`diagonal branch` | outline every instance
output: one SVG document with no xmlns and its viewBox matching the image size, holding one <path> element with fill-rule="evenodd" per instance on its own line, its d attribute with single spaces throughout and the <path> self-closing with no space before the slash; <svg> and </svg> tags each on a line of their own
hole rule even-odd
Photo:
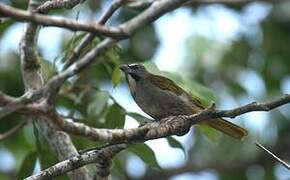
<svg viewBox="0 0 290 180">
<path fill-rule="evenodd" d="M 125 144 L 120 144 L 118 145 L 112 145 L 101 149 L 93 150 L 86 152 L 80 155 L 76 156 L 73 157 L 58 163 L 44 170 L 39 173 L 26 178 L 24 179 L 27 180 L 33 180 L 50 179 L 58 176 L 78 168 L 88 164 L 97 163 L 101 162 L 107 159 L 112 159 L 115 155 L 127 147 L 126 146 Z"/>
<path fill-rule="evenodd" d="M 73 63 L 80 57 L 81 53 L 86 46 L 93 40 L 95 36 L 93 33 L 90 33 L 86 35 L 77 46 L 73 49 L 72 54 L 66 61 L 64 65 L 64 69 L 68 68 L 72 63 Z M 99 24 L 104 25 L 108 20 L 114 13 L 115 11 L 123 5 L 126 0 L 113 0 L 113 1 L 109 7 L 105 12 L 100 18 L 98 21 Z"/>
<path fill-rule="evenodd" d="M 110 37 L 115 37 L 124 38 L 134 33 L 136 30 L 158 18 L 167 12 L 179 7 L 181 5 L 188 0 L 160 0 L 155 2 L 146 10 L 129 21 L 121 25 L 116 28 L 105 28 L 105 27 L 95 23 L 93 26 L 89 24 L 89 25 L 70 20 L 50 18 L 46 16 L 24 11 L 15 9 L 0 3 L 0 13 L 16 18 L 18 18 L 46 25 L 51 24 L 58 25 L 62 25 L 70 27 L 82 27 L 89 28 L 93 27 L 95 31 L 92 32 Z M 60 87 L 66 79 L 78 73 L 82 70 L 88 66 L 95 60 L 97 55 L 104 49 L 109 47 L 118 41 L 110 38 L 103 39 L 103 41 L 90 51 L 81 59 L 77 62 L 73 63 L 70 67 L 59 74 L 55 76 L 48 82 L 44 88 L 46 92 L 56 95 Z M 125 31 L 126 36 L 123 36 Z"/>
<path fill-rule="evenodd" d="M 155 20 L 160 17 L 167 12 L 177 8 L 184 3 L 189 0 L 159 0 L 154 3 L 146 10 L 129 21 L 122 24 L 116 27 L 112 27 L 108 28 L 99 24 L 95 23 L 82 23 L 74 20 L 64 19 L 65 18 L 60 19 L 52 18 L 47 16 L 34 13 L 28 12 L 14 8 L 8 6 L 0 3 L 0 14 L 5 16 L 12 17 L 19 20 L 25 21 L 29 21 L 48 26 L 64 27 L 73 30 L 80 30 L 94 33 L 97 35 L 104 35 L 104 36 L 118 39 L 122 39 L 126 38 L 134 33 L 138 29 L 143 26 Z"/>
<path fill-rule="evenodd" d="M 97 46 L 91 50 L 83 57 L 78 61 L 74 63 L 67 69 L 66 69 L 59 74 L 55 76 L 47 83 L 46 88 L 50 93 L 56 94 L 61 86 L 65 80 L 73 76 L 90 65 L 96 59 L 97 55 L 105 49 L 119 41 L 109 38 L 107 38 L 100 42 Z M 137 16 L 131 20 L 117 27 L 117 29 L 122 29 L 129 33 L 129 35 L 135 32 L 139 28 L 153 21 L 161 16 L 167 12 L 179 7 L 183 3 L 187 0 L 160 0 L 153 4 L 147 9 L 142 13 Z M 1 7 L 0 10 L 1 12 Z"/>
<path fill-rule="evenodd" d="M 38 100 L 42 97 L 42 92 L 37 90 L 32 90 L 30 91 L 29 91 L 22 96 L 18 98 L 14 98 L 10 97 L 5 94 L 1 92 L 0 93 L 0 119 L 12 113 L 21 109 L 25 108 L 27 104 L 32 103 Z"/>
</svg>

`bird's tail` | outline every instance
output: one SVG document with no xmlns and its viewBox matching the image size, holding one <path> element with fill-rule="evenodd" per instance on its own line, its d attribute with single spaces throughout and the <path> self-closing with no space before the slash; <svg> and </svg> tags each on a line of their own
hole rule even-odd
<svg viewBox="0 0 290 180">
<path fill-rule="evenodd" d="M 223 119 L 219 118 L 220 119 L 209 120 L 211 121 L 206 121 L 201 124 L 203 124 L 207 125 L 230 136 L 237 139 L 241 140 L 242 139 L 246 136 L 248 135 L 248 134 L 247 130 L 235 124 Z"/>
</svg>

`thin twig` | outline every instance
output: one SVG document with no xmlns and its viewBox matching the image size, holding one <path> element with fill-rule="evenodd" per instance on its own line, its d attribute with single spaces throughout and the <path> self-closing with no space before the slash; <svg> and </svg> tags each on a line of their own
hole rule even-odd
<svg viewBox="0 0 290 180">
<path fill-rule="evenodd" d="M 276 160 L 286 168 L 289 170 L 290 170 L 290 165 L 288 164 L 273 153 L 265 147 L 260 143 L 257 141 L 256 140 L 255 145 L 267 153 L 273 158 Z"/>
<path fill-rule="evenodd" d="M 71 55 L 66 61 L 63 69 L 65 69 L 71 65 L 73 63 L 79 58 L 81 53 L 86 46 L 94 39 L 95 35 L 96 34 L 90 33 L 88 34 L 87 34 L 73 50 Z M 107 24 L 106 23 L 108 20 L 114 13 L 117 9 L 121 7 L 126 0 L 113 0 L 113 1 L 109 7 L 105 12 L 100 18 L 97 22 L 101 25 Z"/>
</svg>

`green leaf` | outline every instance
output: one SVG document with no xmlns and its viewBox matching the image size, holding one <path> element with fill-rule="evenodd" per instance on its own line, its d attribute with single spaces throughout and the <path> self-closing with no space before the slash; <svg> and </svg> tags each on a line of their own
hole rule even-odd
<svg viewBox="0 0 290 180">
<path fill-rule="evenodd" d="M 199 124 L 199 125 L 194 126 L 202 132 L 202 134 L 204 134 L 211 142 L 215 143 L 218 143 L 219 139 L 220 139 L 221 135 L 218 131 L 214 130 L 214 129 L 204 125 Z"/>
<path fill-rule="evenodd" d="M 11 27 L 12 27 L 13 23 L 14 23 L 16 22 L 11 19 L 8 20 L 3 23 L 0 23 L 1 24 L 0 29 L 0 37 L 2 37 L 2 36 L 6 31 L 7 30 Z"/>
<path fill-rule="evenodd" d="M 50 62 L 44 59 L 40 59 L 40 62 L 39 60 L 41 67 L 41 69 L 43 73 L 43 75 L 46 81 L 47 80 L 51 78 L 51 77 L 57 73 L 57 71 L 53 63 Z"/>
<path fill-rule="evenodd" d="M 76 109 L 75 100 L 77 103 L 78 98 L 77 97 L 76 98 L 74 94 L 70 93 L 61 93 L 63 94 L 59 94 L 57 98 L 57 105 L 60 106 L 64 107 L 68 109 Z"/>
<path fill-rule="evenodd" d="M 152 121 L 148 118 L 144 116 L 137 113 L 132 112 L 128 112 L 127 115 L 133 118 L 141 124 L 147 123 Z"/>
<path fill-rule="evenodd" d="M 110 106 L 106 117 L 106 122 L 105 126 L 108 128 L 123 128 L 124 126 L 125 120 L 125 116 L 126 112 L 125 111 L 121 106 L 117 104 L 112 104 L 114 105 Z"/>
<path fill-rule="evenodd" d="M 42 149 L 41 154 L 38 155 L 40 164 L 42 170 L 47 168 L 53 165 L 58 162 L 58 160 L 54 153 L 48 148 L 44 148 L 46 149 Z"/>
<path fill-rule="evenodd" d="M 145 163 L 151 167 L 160 168 L 160 167 L 156 159 L 156 157 L 153 150 L 147 145 L 143 143 L 142 144 L 138 144 L 130 146 L 128 149 L 128 150 L 132 152 L 141 158 Z"/>
<path fill-rule="evenodd" d="M 158 75 L 162 75 L 162 73 L 158 68 L 156 64 L 151 61 L 147 61 L 144 63 L 143 64 L 148 71 L 154 74 Z"/>
<path fill-rule="evenodd" d="M 187 80 L 186 79 L 185 84 L 187 84 L 190 89 L 189 92 L 192 94 L 193 98 L 197 98 L 200 99 L 204 106 L 206 106 L 210 105 L 211 102 L 215 100 L 215 96 L 213 90 L 195 81 L 191 80 Z"/>
<path fill-rule="evenodd" d="M 112 170 L 114 173 L 118 175 L 120 179 L 126 179 L 126 169 L 125 169 L 127 161 L 126 160 L 126 155 L 123 154 L 123 156 L 121 155 L 119 155 L 113 159 Z"/>
<path fill-rule="evenodd" d="M 182 150 L 184 153 L 185 155 L 186 152 L 184 148 L 181 143 L 174 138 L 170 136 L 166 138 L 170 146 L 174 148 L 178 148 Z"/>
<path fill-rule="evenodd" d="M 6 173 L 0 172 L 0 179 L 3 180 L 11 180 L 11 176 L 9 177 L 10 176 Z"/>
<path fill-rule="evenodd" d="M 111 48 L 104 52 L 105 58 L 107 59 L 114 64 L 120 64 L 120 55 L 122 50 L 121 49 L 121 48 L 116 45 L 114 46 L 111 47 Z"/>
<path fill-rule="evenodd" d="M 117 64 L 113 71 L 112 75 L 111 82 L 114 88 L 119 84 L 122 76 L 122 73 L 118 65 Z"/>
<path fill-rule="evenodd" d="M 34 169 L 37 157 L 37 155 L 36 151 L 31 151 L 31 152 L 27 154 L 23 161 L 20 169 L 17 176 L 17 179 L 24 179 L 26 177 L 30 176 L 32 173 Z"/>
<path fill-rule="evenodd" d="M 106 108 L 109 97 L 109 93 L 105 91 L 97 91 L 94 96 L 93 102 L 89 104 L 87 109 L 87 113 L 89 117 L 89 118 L 93 119 L 98 118 L 105 108 Z"/>
</svg>

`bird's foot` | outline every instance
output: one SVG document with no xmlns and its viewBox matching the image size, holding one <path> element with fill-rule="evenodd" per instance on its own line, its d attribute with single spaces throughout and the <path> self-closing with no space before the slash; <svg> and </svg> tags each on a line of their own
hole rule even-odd
<svg viewBox="0 0 290 180">
<path fill-rule="evenodd" d="M 140 122 L 138 128 L 142 127 L 149 123 L 150 122 L 143 121 L 145 122 Z"/>
</svg>

